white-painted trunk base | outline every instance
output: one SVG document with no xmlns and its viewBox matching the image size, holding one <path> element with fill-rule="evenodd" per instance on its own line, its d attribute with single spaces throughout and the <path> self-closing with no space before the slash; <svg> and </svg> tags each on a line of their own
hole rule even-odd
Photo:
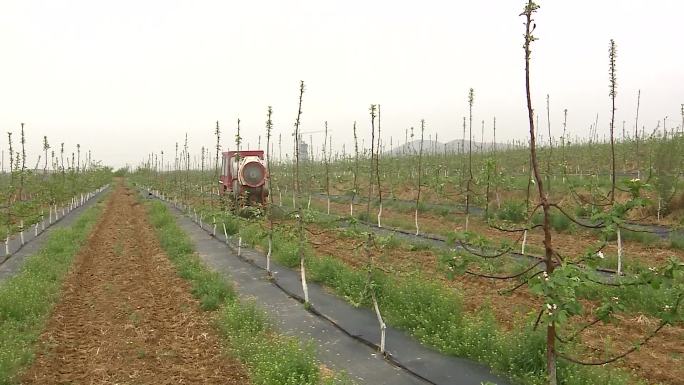
<svg viewBox="0 0 684 385">
<path fill-rule="evenodd" d="M 271 261 L 272 249 L 272 239 L 271 234 L 269 234 L 268 243 L 268 249 L 266 257 L 266 269 L 269 274 L 271 274 L 270 261 Z"/>
<path fill-rule="evenodd" d="M 383 208 L 382 201 L 379 206 L 379 209 L 377 217 L 377 225 L 380 229 L 382 227 L 381 220 L 381 219 Z"/>
<path fill-rule="evenodd" d="M 309 299 L 308 284 L 307 286 L 305 267 L 304 259 L 300 259 L 300 266 L 301 278 L 305 304 L 309 304 L 310 303 Z"/>
<path fill-rule="evenodd" d="M 621 275 L 622 271 L 622 256 L 623 252 L 620 228 L 618 227 L 616 233 L 617 231 L 617 244 L 618 248 L 617 267 L 617 274 L 618 278 Z"/>
<path fill-rule="evenodd" d="M 416 235 L 419 235 L 419 231 L 418 216 L 418 209 L 415 210 L 414 220 L 415 218 Z"/>
<path fill-rule="evenodd" d="M 381 315 L 375 294 L 372 290 L 372 299 L 374 308 L 376 315 L 380 328 L 381 337 L 380 342 L 380 352 L 384 354 L 385 352 L 386 330 L 386 325 Z"/>
</svg>

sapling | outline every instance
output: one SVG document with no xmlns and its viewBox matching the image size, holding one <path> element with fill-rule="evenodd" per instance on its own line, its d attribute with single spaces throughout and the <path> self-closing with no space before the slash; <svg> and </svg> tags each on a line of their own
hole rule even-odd
<svg viewBox="0 0 684 385">
<path fill-rule="evenodd" d="M 547 127 L 548 127 L 549 154 L 547 160 L 547 169 L 546 176 L 548 188 L 548 193 L 551 194 L 551 166 L 553 154 L 553 147 L 551 131 L 550 114 L 550 97 L 548 93 L 546 96 Z"/>
<path fill-rule="evenodd" d="M 567 117 L 567 114 L 568 110 L 564 108 L 564 112 L 563 133 L 561 139 L 561 153 L 563 172 L 563 183 L 567 182 L 566 181 L 567 173 L 567 166 L 565 150 L 566 142 Z"/>
<path fill-rule="evenodd" d="M 72 152 L 71 163 L 70 168 L 71 184 L 71 188 L 70 195 L 72 195 L 72 197 L 75 192 L 76 188 L 76 186 L 75 169 L 75 154 L 76 153 Z"/>
<path fill-rule="evenodd" d="M 62 142 L 60 148 L 61 169 L 64 183 L 66 179 L 66 177 L 64 163 L 64 142 Z"/>
<path fill-rule="evenodd" d="M 48 158 L 48 151 L 50 148 L 50 146 L 47 139 L 47 136 L 44 136 L 43 140 L 44 160 L 44 174 L 47 174 Z"/>
<path fill-rule="evenodd" d="M 379 209 L 377 217 L 377 223 L 378 227 L 382 227 L 381 222 L 382 211 L 383 211 L 382 193 L 380 181 L 380 168 L 379 166 L 381 150 L 380 148 L 381 144 L 381 136 L 380 107 L 379 103 L 377 107 L 378 113 L 378 148 L 376 156 L 376 166 L 375 164 L 376 172 L 377 184 L 379 204 Z"/>
<path fill-rule="evenodd" d="M 324 141 L 323 150 L 322 148 L 323 153 L 323 157 L 325 169 L 325 180 L 326 190 L 327 210 L 327 214 L 330 215 L 330 191 L 329 168 L 329 160 L 327 155 L 328 137 L 328 124 L 326 120 L 324 124 L 325 126 Z"/>
<path fill-rule="evenodd" d="M 358 191 L 358 185 L 357 181 L 359 169 L 359 154 L 358 141 L 356 129 L 356 121 L 353 124 L 353 137 L 354 139 L 355 161 L 353 179 L 353 184 L 352 197 L 350 201 L 350 217 L 353 217 L 353 207 L 354 201 Z"/>
<path fill-rule="evenodd" d="M 189 149 L 188 144 L 188 136 L 186 132 L 185 137 L 183 151 L 181 155 L 184 161 L 185 171 L 185 181 L 183 184 L 183 189 L 186 203 L 188 203 L 189 197 L 189 190 L 190 184 L 189 180 L 190 170 L 190 156 L 188 150 Z"/>
<path fill-rule="evenodd" d="M 469 115 L 469 143 L 468 166 L 468 178 L 466 186 L 466 210 L 465 227 L 465 231 L 468 231 L 469 224 L 469 220 L 471 193 L 471 185 L 473 180 L 472 165 L 472 110 L 474 102 L 474 89 L 470 88 L 468 95 Z"/>
<path fill-rule="evenodd" d="M 161 162 L 160 181 L 161 187 L 164 191 L 165 184 L 164 183 L 164 177 L 165 173 L 164 168 L 164 152 L 165 151 L 161 150 Z"/>
<path fill-rule="evenodd" d="M 235 138 L 236 149 L 237 153 L 235 158 L 238 165 L 240 164 L 240 147 L 242 139 L 240 133 L 240 120 L 238 117 L 237 122 L 237 128 Z M 234 205 L 235 213 L 239 216 L 240 208 L 240 204 L 239 200 L 241 196 L 241 191 L 233 191 L 234 197 Z M 238 227 L 237 231 L 238 237 L 238 249 L 237 253 L 239 258 L 241 255 L 242 238 L 241 233 L 241 226 L 239 226 L 239 220 L 237 220 L 236 223 Z"/>
<path fill-rule="evenodd" d="M 611 97 L 612 107 L 611 112 L 610 133 L 611 155 L 611 181 L 610 202 L 613 203 L 615 199 L 616 171 L 614 140 L 614 129 L 615 113 L 616 109 L 615 104 L 617 82 L 616 77 L 616 46 L 614 40 L 611 38 L 609 48 L 609 96 Z"/>
<path fill-rule="evenodd" d="M 266 257 L 267 261 L 266 268 L 268 275 L 271 276 L 270 261 L 272 252 L 273 234 L 273 229 L 274 225 L 272 212 L 273 200 L 272 194 L 269 194 L 269 200 L 266 206 L 266 215 L 269 220 L 268 243 L 268 249 Z M 269 187 L 270 185 L 271 160 L 270 141 L 273 124 L 272 121 L 272 107 L 268 106 L 267 114 L 266 129 L 267 151 L 266 157 L 267 163 L 267 167 L 269 171 Z"/>
<path fill-rule="evenodd" d="M 178 151 L 179 150 L 179 146 L 178 142 L 175 142 L 175 148 L 174 169 L 174 176 L 175 188 L 178 192 L 180 184 L 178 177 L 178 172 L 180 168 L 180 163 Z"/>
<path fill-rule="evenodd" d="M 25 137 L 24 124 L 25 123 L 21 123 L 21 137 L 20 141 L 21 145 L 21 163 L 20 176 L 19 197 L 19 201 L 24 201 L 24 185 L 26 165 Z"/>
<path fill-rule="evenodd" d="M 7 238 L 9 241 L 9 234 L 11 233 L 12 213 L 12 200 L 14 192 L 14 173 L 13 158 L 12 137 L 12 133 L 8 131 L 8 140 L 10 160 L 10 176 L 8 190 L 6 207 L 7 207 Z M 10 252 L 6 251 L 6 255 Z M 6 247 L 7 249 L 7 242 Z"/>
<path fill-rule="evenodd" d="M 203 190 L 204 187 L 201 181 L 202 176 L 204 175 L 205 161 L 205 148 L 203 145 L 201 148 L 201 168 L 200 173 L 201 171 L 200 178 L 200 191 L 202 198 L 203 205 L 205 202 L 206 204 L 206 197 Z"/>
<path fill-rule="evenodd" d="M 610 134 L 611 154 L 611 180 L 610 203 L 614 205 L 615 199 L 616 177 L 616 166 L 614 140 L 614 131 L 615 109 L 616 111 L 615 103 L 617 83 L 616 76 L 616 45 L 612 38 L 609 45 L 609 95 L 611 99 L 612 106 L 611 111 Z M 618 250 L 617 274 L 618 278 L 622 272 L 622 250 L 623 252 L 620 224 L 616 223 L 617 246 Z"/>
<path fill-rule="evenodd" d="M 375 125 L 376 109 L 376 105 L 372 104 L 369 109 L 371 120 L 371 144 L 370 153 L 369 176 L 369 186 L 367 207 L 366 220 L 370 220 L 370 208 L 372 197 L 372 192 L 374 164 L 374 155 L 375 133 Z"/>
<path fill-rule="evenodd" d="M 303 221 L 303 214 L 301 208 L 297 203 L 300 197 L 299 164 L 300 160 L 299 145 L 299 136 L 300 122 L 302 111 L 302 100 L 305 87 L 304 85 L 304 81 L 300 81 L 299 98 L 297 116 L 295 123 L 295 191 L 296 196 L 295 205 L 296 217 L 298 225 L 298 236 L 299 240 L 298 245 L 298 252 L 300 260 L 300 268 L 302 287 L 304 295 L 304 301 L 306 307 L 310 305 L 308 289 L 306 280 L 304 247 L 305 239 Z"/>
<path fill-rule="evenodd" d="M 415 218 L 416 235 L 419 235 L 418 213 L 419 209 L 421 188 L 422 164 L 423 147 L 424 135 L 425 121 L 423 118 L 421 121 L 421 137 L 419 150 L 418 167 L 418 172 L 417 170 L 418 177 L 416 201 L 415 210 L 415 215 L 414 220 Z"/>
<path fill-rule="evenodd" d="M 525 54 L 525 81 L 527 105 L 528 119 L 530 135 L 530 149 L 531 163 L 539 195 L 540 202 L 543 210 L 544 221 L 543 222 L 545 257 L 544 261 L 546 275 L 552 275 L 556 265 L 553 258 L 554 253 L 551 241 L 550 218 L 550 204 L 548 199 L 548 195 L 545 191 L 539 169 L 536 151 L 536 143 L 534 119 L 534 112 L 532 104 L 530 81 L 530 67 L 531 45 L 537 38 L 532 34 L 536 26 L 533 20 L 533 14 L 538 10 L 539 6 L 532 0 L 528 0 L 526 5 L 522 14 L 525 18 L 525 29 L 526 27 L 524 48 Z M 556 367 L 555 336 L 555 326 L 554 321 L 550 319 L 547 326 L 547 332 L 546 345 L 547 349 L 546 356 L 547 373 L 549 385 L 557 385 Z"/>
</svg>

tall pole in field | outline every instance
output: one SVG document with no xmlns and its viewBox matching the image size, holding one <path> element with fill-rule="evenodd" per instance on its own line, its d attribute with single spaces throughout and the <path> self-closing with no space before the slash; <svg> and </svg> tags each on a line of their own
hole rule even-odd
<svg viewBox="0 0 684 385">
<path fill-rule="evenodd" d="M 547 162 L 547 170 L 546 174 L 549 194 L 551 193 L 551 167 L 553 151 L 553 147 L 551 131 L 550 114 L 550 97 L 548 93 L 546 96 L 546 102 L 547 118 L 549 149 L 549 154 Z"/>
<path fill-rule="evenodd" d="M 536 140 L 534 120 L 534 113 L 530 88 L 530 69 L 531 43 L 536 40 L 533 33 L 536 26 L 532 17 L 539 7 L 533 0 L 528 0 L 522 15 L 526 18 L 525 25 L 526 29 L 524 46 L 525 56 L 525 79 L 527 106 L 530 136 L 530 147 L 531 161 L 536 182 L 544 218 L 543 224 L 545 256 L 544 260 L 545 264 L 545 270 L 548 275 L 552 274 L 555 268 L 555 264 L 553 260 L 553 250 L 551 240 L 550 217 L 550 205 L 547 194 L 543 186 L 543 180 L 540 173 L 536 151 Z M 555 337 L 555 323 L 552 321 L 547 324 L 547 335 L 546 342 L 547 348 L 546 357 L 548 381 L 549 385 L 557 385 L 556 366 Z"/>
<path fill-rule="evenodd" d="M 614 40 L 611 38 L 609 48 L 609 65 L 610 89 L 609 96 L 611 97 L 612 107 L 611 111 L 610 134 L 611 156 L 611 182 L 610 203 L 614 202 L 615 196 L 616 175 L 614 137 L 614 125 L 616 106 L 615 108 L 616 88 L 617 85 L 616 80 L 616 46 Z"/>
<path fill-rule="evenodd" d="M 358 192 L 358 183 L 359 161 L 359 151 L 357 134 L 356 129 L 356 121 L 353 124 L 353 132 L 354 144 L 355 158 L 354 173 L 352 197 L 350 201 L 350 217 L 353 217 L 353 207 L 354 201 Z"/>
<path fill-rule="evenodd" d="M 44 157 L 45 155 L 44 166 L 44 174 L 47 174 L 48 158 L 48 151 L 50 148 L 50 146 L 47 139 L 47 136 L 44 136 L 43 143 Z"/>
<path fill-rule="evenodd" d="M 367 207 L 367 211 L 366 220 L 370 220 L 370 208 L 372 196 L 373 174 L 375 142 L 375 125 L 376 109 L 376 105 L 372 104 L 369 109 L 371 118 L 371 146 L 370 151 L 369 178 L 369 186 Z"/>
<path fill-rule="evenodd" d="M 214 180 L 212 184 L 212 185 L 216 184 L 219 179 L 219 159 L 221 146 L 220 145 L 220 129 L 219 122 L 217 119 L 216 123 L 215 132 L 214 131 L 216 138 L 216 146 L 215 165 Z"/>
<path fill-rule="evenodd" d="M 641 91 L 639 90 L 638 89 L 637 105 L 635 121 L 635 138 L 636 152 L 635 150 L 636 160 L 637 178 L 641 177 L 640 176 L 639 148 L 639 139 L 638 120 L 639 116 L 640 98 Z"/>
<path fill-rule="evenodd" d="M 300 267 L 301 279 L 304 296 L 305 307 L 310 304 L 309 298 L 308 287 L 306 281 L 305 265 L 304 246 L 304 230 L 302 212 L 301 208 L 299 204 L 300 194 L 299 167 L 299 152 L 300 122 L 302 111 L 302 103 L 304 88 L 304 82 L 300 81 L 299 99 L 297 117 L 295 123 L 295 190 L 296 196 L 295 205 L 296 215 L 298 226 L 298 231 L 299 243 L 298 252 L 300 260 Z"/>
<path fill-rule="evenodd" d="M 425 121 L 423 118 L 421 121 L 421 137 L 419 150 L 418 167 L 418 176 L 417 191 L 415 211 L 415 219 L 416 235 L 419 235 L 418 215 L 420 199 L 421 187 L 422 165 L 423 146 L 424 136 Z"/>
<path fill-rule="evenodd" d="M 378 115 L 378 137 L 377 141 L 376 162 L 376 174 L 378 193 L 379 205 L 379 209 L 377 217 L 377 223 L 378 227 L 382 227 L 381 223 L 381 219 L 383 208 L 382 195 L 380 179 L 379 164 L 379 160 L 381 152 L 381 143 L 382 145 L 381 136 L 381 125 L 380 106 L 379 103 L 377 107 Z"/>
<path fill-rule="evenodd" d="M 468 231 L 469 223 L 469 209 L 471 197 L 471 184 L 473 179 L 472 166 L 472 110 L 474 102 L 474 89 L 470 88 L 468 95 L 469 115 L 469 147 L 468 162 L 469 174 L 467 182 L 466 195 L 466 210 L 465 231 Z"/>
<path fill-rule="evenodd" d="M 266 211 L 269 222 L 268 240 L 267 263 L 266 269 L 269 276 L 271 276 L 270 261 L 272 252 L 273 232 L 273 218 L 272 214 L 273 196 L 269 191 L 269 201 L 266 205 Z M 271 184 L 270 181 L 271 164 L 270 160 L 271 158 L 270 143 L 271 133 L 273 125 L 272 120 L 272 107 L 268 105 L 266 126 L 267 132 L 266 141 L 267 139 L 267 155 L 266 153 L 267 166 L 269 177 L 269 188 Z"/>
<path fill-rule="evenodd" d="M 330 215 L 330 191 L 329 170 L 329 166 L 327 150 L 328 142 L 328 124 L 326 120 L 324 124 L 325 127 L 324 132 L 325 136 L 324 137 L 323 154 L 323 158 L 325 169 L 325 180 L 326 190 L 327 210 L 327 214 Z"/>
</svg>

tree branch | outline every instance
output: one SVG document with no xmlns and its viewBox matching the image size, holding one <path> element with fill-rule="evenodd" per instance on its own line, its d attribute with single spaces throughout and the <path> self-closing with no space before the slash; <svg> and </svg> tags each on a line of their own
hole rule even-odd
<svg viewBox="0 0 684 385">
<path fill-rule="evenodd" d="M 618 355 L 606 360 L 596 361 L 584 361 L 571 357 L 565 355 L 559 352 L 557 352 L 558 357 L 570 362 L 577 364 L 589 366 L 595 366 L 608 364 L 616 361 L 627 356 L 628 355 L 637 350 L 643 345 L 644 345 L 656 335 L 664 326 L 669 323 L 666 321 L 661 321 L 658 327 L 654 330 L 639 343 L 634 346 L 626 351 Z"/>
<path fill-rule="evenodd" d="M 579 221 L 564 211 L 561 207 L 554 203 L 550 203 L 549 205 L 557 209 L 570 220 L 576 224 L 583 227 L 588 228 L 592 228 L 596 229 L 603 228 L 605 227 L 604 223 L 602 223 L 595 225 L 591 225 L 579 222 Z"/>
</svg>

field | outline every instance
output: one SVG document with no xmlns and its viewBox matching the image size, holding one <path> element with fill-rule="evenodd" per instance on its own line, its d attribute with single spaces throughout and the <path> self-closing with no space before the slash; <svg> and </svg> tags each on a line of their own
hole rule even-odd
<svg viewBox="0 0 684 385">
<path fill-rule="evenodd" d="M 517 20 L 515 64 L 509 45 L 510 26 L 500 15 L 511 3 L 446 7 L 447 2 L 341 5 L 323 2 L 269 3 L 168 4 L 75 10 L 63 4 L 46 8 L 26 2 L 6 9 L 9 94 L 0 122 L 13 121 L 25 113 L 37 123 L 15 125 L 0 153 L 0 329 L 0 385 L 41 384 L 468 385 L 684 385 L 684 106 L 678 85 L 681 57 L 662 51 L 677 5 L 551 3 L 547 21 L 534 0 L 526 0 Z M 227 101 L 239 111 L 234 130 L 205 115 L 223 110 Z M 286 101 L 280 81 L 302 73 L 312 78 L 313 87 L 301 80 Z M 615 28 L 618 32 L 601 47 L 601 77 L 597 77 L 595 41 Z M 635 34 L 628 20 L 653 19 L 664 18 Z M 359 109 L 358 101 L 379 95 L 387 101 Z M 459 31 L 453 46 L 441 39 Z M 87 146 L 103 149 L 103 162 Z M 69 141 L 56 143 L 55 130 Z"/>
<path fill-rule="evenodd" d="M 309 300 L 307 281 L 318 282 L 354 306 L 367 307 L 375 312 L 382 337 L 379 343 L 367 341 L 385 354 L 385 325 L 404 331 L 441 353 L 480 361 L 511 382 L 525 384 L 582 384 L 681 383 L 684 352 L 681 303 L 684 292 L 684 200 L 682 170 L 684 163 L 684 136 L 680 129 L 635 133 L 633 137 L 613 135 L 614 109 L 609 138 L 600 141 L 594 126 L 591 137 L 537 143 L 538 133 L 527 83 L 530 143 L 477 144 L 465 138 L 465 117 L 463 140 L 452 147 L 425 140 L 425 121 L 421 121 L 419 140 L 411 128 L 411 140 L 396 148 L 380 135 L 380 105 L 369 106 L 371 145 L 359 147 L 357 125 L 353 124 L 354 152 L 333 152 L 327 126 L 319 150 L 301 149 L 298 131 L 305 86 L 301 81 L 295 132 L 295 153 L 274 160 L 275 149 L 271 140 L 272 110 L 268 109 L 265 130 L 270 196 L 262 205 L 246 205 L 239 196 L 222 193 L 215 183 L 219 174 L 218 164 L 202 149 L 201 162 L 192 162 L 186 139 L 182 152 L 166 165 L 153 154 L 131 174 L 131 180 L 154 195 L 184 209 L 201 227 L 205 223 L 237 237 L 238 248 L 253 247 L 279 263 L 299 271 L 304 305 L 315 313 L 319 312 Z M 609 53 L 611 97 L 615 101 L 615 46 L 612 40 Z M 528 57 L 533 36 L 528 28 L 525 47 Z M 468 94 L 471 133 L 473 91 Z M 534 6 L 526 9 L 529 29 Z M 239 120 L 235 146 L 241 148 Z"/>
<path fill-rule="evenodd" d="M 544 247 L 543 219 L 531 209 L 539 204 L 534 194 L 526 199 L 527 163 L 523 149 L 507 149 L 473 154 L 472 167 L 478 177 L 473 180 L 467 216 L 465 203 L 467 178 L 460 167 L 468 161 L 457 153 L 395 156 L 382 152 L 376 164 L 369 157 L 333 156 L 299 163 L 299 178 L 305 182 L 297 195 L 292 163 L 276 163 L 271 166 L 271 206 L 250 219 L 225 215 L 228 198 L 217 196 L 211 182 L 214 171 L 193 170 L 156 172 L 154 167 L 142 168 L 130 177 L 180 205 L 191 207 L 207 223 L 225 223 L 228 233 L 239 234 L 244 245 L 268 252 L 270 235 L 273 259 L 298 269 L 303 258 L 310 280 L 322 283 L 350 302 L 373 307 L 364 278 L 369 273 L 384 320 L 447 354 L 470 357 L 486 363 L 522 383 L 540 383 L 544 369 L 544 337 L 539 324 L 540 309 L 552 302 L 532 282 L 543 275 Z M 562 383 L 626 383 L 681 383 L 684 332 L 677 307 L 681 293 L 682 225 L 681 159 L 670 165 L 672 169 L 657 168 L 628 150 L 636 144 L 625 140 L 617 145 L 617 153 L 625 153 L 624 167 L 614 205 L 601 203 L 610 187 L 610 170 L 589 165 L 609 164 L 610 148 L 606 143 L 578 144 L 568 147 L 564 165 L 581 172 L 566 176 L 558 166 L 550 167 L 551 197 L 559 205 L 551 214 L 550 227 L 555 252 L 563 258 L 557 268 L 566 268 L 567 294 L 554 300 L 568 302 L 558 323 L 559 354 L 590 364 L 610 360 L 609 365 L 587 366 L 559 358 L 559 378 Z M 682 136 L 671 138 L 653 138 L 641 147 L 645 153 L 683 147 Z M 637 200 L 628 188 L 639 182 L 639 206 L 606 217 L 612 208 Z M 454 315 L 426 304 L 439 300 L 447 292 L 452 303 L 448 308 Z M 404 294 L 399 305 L 386 291 L 390 286 Z M 297 214 L 303 219 L 303 245 L 299 243 Z M 662 190 L 659 178 L 671 178 L 669 190 Z M 620 277 L 616 277 L 619 247 L 621 251 Z M 611 360 L 635 346 L 641 347 L 616 360 Z M 421 174 L 421 196 L 418 200 L 417 175 Z M 586 153 L 597 159 L 583 164 Z M 458 340 L 463 333 L 472 333 L 466 341 Z M 550 165 L 559 164 L 561 159 L 549 158 Z M 456 324 L 443 324 L 440 319 L 450 319 Z M 617 227 L 621 230 L 620 244 L 616 238 Z M 498 177 L 486 178 L 488 169 Z M 530 345 L 519 346 L 521 338 Z M 521 253 L 523 235 L 526 249 Z M 382 194 L 382 213 L 378 224 Z M 639 162 L 645 170 L 635 168 Z"/>
</svg>

